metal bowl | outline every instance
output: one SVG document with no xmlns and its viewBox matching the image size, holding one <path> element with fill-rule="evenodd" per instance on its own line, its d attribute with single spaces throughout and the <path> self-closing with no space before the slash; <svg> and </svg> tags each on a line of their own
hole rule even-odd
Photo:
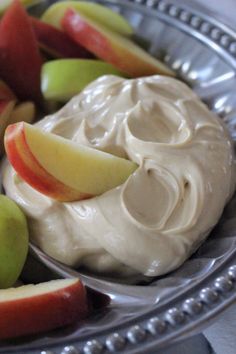
<svg viewBox="0 0 236 354">
<path fill-rule="evenodd" d="M 107 308 L 96 312 L 84 322 L 77 325 L 38 336 L 29 337 L 1 346 L 0 353 L 15 353 L 74 354 L 78 353 L 93 354 L 120 352 L 129 353 L 150 353 L 153 348 L 157 350 L 199 331 L 236 300 L 236 217 L 235 212 L 236 194 L 226 208 L 222 217 L 208 239 L 190 259 L 174 272 L 147 282 L 147 278 L 137 279 L 132 283 L 124 284 L 118 279 L 107 279 L 68 268 L 53 260 L 35 247 L 31 245 L 31 254 L 26 265 L 23 275 L 28 281 L 41 280 L 56 277 L 80 276 L 86 285 L 94 289 L 100 290 L 111 296 L 111 303 Z M 236 140 L 236 97 L 235 93 L 236 83 L 236 33 L 212 18 L 186 6 L 173 4 L 168 1 L 156 0 L 100 0 L 99 3 L 106 5 L 125 16 L 135 28 L 137 34 L 149 42 L 148 49 L 153 55 L 161 59 L 177 72 L 179 78 L 189 84 L 207 105 L 225 121 L 234 140 Z M 39 15 L 52 1 L 46 0 L 30 9 Z"/>
</svg>

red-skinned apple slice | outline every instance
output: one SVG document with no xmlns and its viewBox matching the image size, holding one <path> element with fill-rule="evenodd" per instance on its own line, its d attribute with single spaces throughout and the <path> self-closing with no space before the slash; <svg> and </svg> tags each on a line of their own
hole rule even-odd
<svg viewBox="0 0 236 354">
<path fill-rule="evenodd" d="M 71 8 L 77 12 L 90 18 L 96 22 L 102 24 L 107 28 L 124 36 L 131 36 L 134 32 L 131 25 L 129 23 L 122 15 L 114 11 L 108 7 L 97 3 L 85 1 L 69 1 L 67 0 L 54 3 L 44 12 L 41 19 L 45 22 L 50 24 L 55 27 L 61 29 L 61 20 L 64 15 L 65 11 L 69 8 Z"/>
<path fill-rule="evenodd" d="M 123 72 L 124 72 L 133 77 L 145 76 L 159 74 L 174 76 L 174 72 L 171 70 L 164 64 L 150 55 L 142 49 L 136 45 L 130 40 L 114 32 L 90 19 L 85 16 L 80 14 L 72 9 L 68 9 L 65 14 L 62 20 L 62 26 L 71 38 L 101 59 L 113 65 Z"/>
<path fill-rule="evenodd" d="M 15 105 L 15 101 L 13 100 L 8 101 L 2 100 L 0 100 L 0 154 L 1 156 L 4 152 L 4 145 L 3 141 L 4 137 L 4 133 L 9 120 L 12 113 Z"/>
<path fill-rule="evenodd" d="M 19 99 L 24 100 L 30 99 L 40 103 L 42 98 L 40 90 L 40 74 L 42 62 L 37 43 L 30 20 L 25 10 L 18 0 L 15 0 L 5 13 L 0 23 L 0 76 L 11 88 Z"/>
<path fill-rule="evenodd" d="M 74 323 L 85 318 L 88 314 L 88 307 L 86 291 L 80 280 L 76 279 L 69 279 L 55 280 L 35 285 L 27 285 L 15 288 L 0 290 L 0 339 L 8 339 L 47 331 Z"/>
<path fill-rule="evenodd" d="M 137 166 L 134 162 L 88 147 L 78 144 L 69 140 L 53 134 L 44 132 L 36 127 L 26 123 L 22 122 L 8 126 L 5 133 L 5 147 L 8 159 L 20 177 L 38 191 L 52 198 L 62 201 L 67 201 L 80 200 L 101 194 L 125 182 L 128 177 L 136 170 Z"/>
<path fill-rule="evenodd" d="M 35 18 L 31 17 L 31 22 L 38 42 L 41 49 L 45 50 L 49 54 L 57 58 L 91 58 L 94 56 L 84 48 L 75 42 L 64 32 L 50 25 Z"/>
</svg>

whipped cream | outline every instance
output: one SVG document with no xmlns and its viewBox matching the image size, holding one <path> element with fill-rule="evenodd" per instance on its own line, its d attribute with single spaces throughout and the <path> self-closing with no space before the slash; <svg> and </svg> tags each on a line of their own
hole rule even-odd
<svg viewBox="0 0 236 354">
<path fill-rule="evenodd" d="M 7 194 L 22 207 L 29 220 L 31 240 L 49 255 L 70 266 L 78 266 L 83 265 L 97 272 L 116 272 L 125 275 L 140 273 L 150 276 L 162 275 L 181 265 L 207 236 L 222 214 L 223 208 L 235 189 L 235 164 L 232 145 L 229 135 L 221 120 L 212 113 L 185 84 L 175 79 L 161 76 L 156 76 L 127 80 L 113 76 L 104 76 L 91 84 L 57 113 L 43 119 L 37 124 L 42 130 L 54 133 L 76 142 L 132 160 L 139 165 L 138 169 L 130 176 L 124 184 L 97 197 L 77 202 L 61 203 L 46 197 L 33 189 L 19 178 L 10 166 L 6 167 L 3 174 L 3 183 Z"/>
</svg>

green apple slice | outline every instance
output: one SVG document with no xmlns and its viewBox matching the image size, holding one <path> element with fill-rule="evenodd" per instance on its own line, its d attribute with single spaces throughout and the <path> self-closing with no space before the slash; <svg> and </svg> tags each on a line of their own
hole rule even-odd
<svg viewBox="0 0 236 354">
<path fill-rule="evenodd" d="M 22 270 L 27 255 L 28 249 L 28 232 L 26 220 L 25 216 L 21 210 L 14 202 L 4 195 L 0 195 L 0 288 L 6 288 L 12 286 L 15 282 L 19 276 Z"/>
<path fill-rule="evenodd" d="M 85 88 L 89 83 L 101 76 L 108 74 L 122 76 L 124 75 L 110 64 L 98 60 L 78 59 L 61 59 L 50 61 L 44 64 L 42 70 L 41 83 L 41 87 L 43 94 L 46 99 L 64 102 L 68 100 Z"/>
<path fill-rule="evenodd" d="M 52 25 L 58 28 L 61 28 L 61 19 L 63 18 L 65 11 L 69 8 L 71 8 L 83 15 L 85 15 L 89 18 L 103 25 L 113 31 L 121 34 L 128 36 L 133 34 L 133 30 L 131 26 L 125 18 L 107 7 L 98 4 L 85 1 L 64 1 L 51 5 L 46 11 L 43 15 L 42 18 L 43 21 Z"/>
<path fill-rule="evenodd" d="M 13 1 L 14 0 L 0 0 L 0 16 L 3 15 L 3 14 L 7 9 Z M 40 0 L 20 0 L 21 3 L 25 6 L 33 5 L 34 4 L 38 2 L 40 2 Z"/>
</svg>

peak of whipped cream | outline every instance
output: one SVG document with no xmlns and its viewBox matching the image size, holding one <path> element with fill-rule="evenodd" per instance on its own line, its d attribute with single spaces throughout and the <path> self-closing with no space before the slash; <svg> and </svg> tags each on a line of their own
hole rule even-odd
<svg viewBox="0 0 236 354">
<path fill-rule="evenodd" d="M 71 266 L 83 265 L 97 272 L 111 272 L 126 275 L 137 273 L 152 276 L 164 274 L 180 266 L 206 237 L 219 219 L 225 205 L 235 189 L 235 163 L 232 144 L 228 133 L 221 120 L 212 113 L 185 84 L 175 79 L 161 76 L 156 76 L 127 80 L 113 76 L 104 76 L 91 84 L 57 113 L 47 117 L 37 123 L 40 128 L 88 146 L 130 159 L 138 163 L 139 167 L 124 184 L 97 197 L 82 201 L 67 203 L 60 203 L 44 196 L 19 179 L 11 167 L 7 165 L 3 174 L 3 182 L 6 193 L 20 205 L 28 216 L 31 238 L 43 251 L 60 261 Z"/>
</svg>

